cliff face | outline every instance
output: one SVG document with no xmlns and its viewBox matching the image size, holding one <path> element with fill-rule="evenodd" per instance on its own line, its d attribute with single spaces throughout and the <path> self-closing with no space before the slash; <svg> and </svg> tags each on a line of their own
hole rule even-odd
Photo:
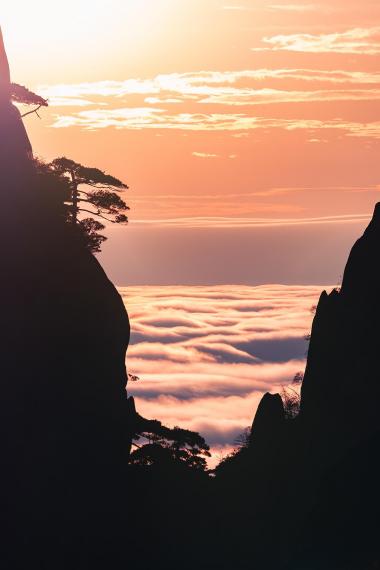
<svg viewBox="0 0 380 570">
<path fill-rule="evenodd" d="M 377 203 L 373 217 L 363 236 L 353 246 L 346 266 L 341 290 L 334 290 L 329 294 L 325 291 L 321 294 L 313 324 L 306 369 L 301 392 L 300 413 L 293 425 L 301 437 L 326 451 L 330 447 L 336 451 L 338 446 L 343 450 L 378 431 L 380 427 L 378 409 L 380 394 L 380 370 L 378 352 L 380 312 L 380 265 L 379 261 L 380 241 L 380 204 Z M 281 419 L 280 396 L 266 394 L 259 405 L 252 429 L 252 440 L 273 438 L 272 432 L 287 431 L 284 420 L 280 431 L 277 427 Z M 262 428 L 263 419 L 267 421 L 266 429 Z"/>
<path fill-rule="evenodd" d="M 308 361 L 302 389 L 301 416 L 303 422 L 322 428 L 336 424 L 336 430 L 343 430 L 348 438 L 354 440 L 380 428 L 378 405 L 380 394 L 380 371 L 378 354 L 380 307 L 380 266 L 379 262 L 380 240 L 380 203 L 375 208 L 374 216 L 364 234 L 353 246 L 345 270 L 341 290 L 322 294 L 313 324 Z"/>
<path fill-rule="evenodd" d="M 31 147 L 19 113 L 9 100 L 9 75 L 5 52 L 0 37 L 0 193 L 2 204 L 0 212 L 0 298 L 1 332 L 0 357 L 1 362 L 0 439 L 3 467 L 0 497 L 3 513 L 0 521 L 10 535 L 15 528 L 31 548 L 51 532 L 56 537 L 71 525 L 71 538 L 85 529 L 99 533 L 109 518 L 105 513 L 112 511 L 123 493 L 129 438 L 128 416 L 125 390 L 127 381 L 125 358 L 130 332 L 128 316 L 118 293 L 95 258 L 76 238 L 63 219 L 59 197 L 54 194 L 54 187 L 45 187 L 31 162 Z M 72 520 L 74 505 L 76 521 Z M 100 522 L 100 512 L 105 520 Z"/>
<path fill-rule="evenodd" d="M 353 247 L 348 260 L 341 289 L 322 293 L 314 319 L 306 369 L 301 392 L 300 413 L 295 419 L 286 419 L 280 396 L 267 394 L 262 398 L 253 423 L 249 445 L 219 474 L 220 484 L 225 497 L 234 496 L 233 504 L 226 501 L 225 512 L 229 512 L 229 519 L 240 521 L 239 530 L 231 529 L 232 550 L 241 552 L 241 559 L 250 559 L 253 546 L 251 536 L 255 537 L 254 561 L 266 568 L 352 570 L 376 567 L 380 559 L 378 543 L 380 496 L 378 486 L 380 434 L 380 366 L 379 355 L 380 328 L 380 204 L 378 204 L 371 222 L 363 235 Z M 250 529 L 246 538 L 242 530 L 245 526 Z M 247 541 L 249 547 L 240 546 Z M 231 558 L 226 566 L 233 564 Z"/>
</svg>

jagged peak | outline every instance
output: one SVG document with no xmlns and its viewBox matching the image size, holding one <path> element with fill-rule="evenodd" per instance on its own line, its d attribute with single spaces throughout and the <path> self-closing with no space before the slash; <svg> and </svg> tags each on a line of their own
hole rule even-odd
<svg viewBox="0 0 380 570">
<path fill-rule="evenodd" d="M 252 441 L 267 435 L 269 436 L 273 435 L 273 430 L 276 430 L 281 424 L 285 417 L 284 412 L 284 408 L 281 396 L 278 394 L 272 394 L 267 391 L 262 398 L 257 409 L 255 417 L 252 425 L 251 440 Z"/>
<path fill-rule="evenodd" d="M 380 202 L 377 202 L 375 206 L 372 218 L 365 232 L 365 234 L 367 234 L 375 230 L 380 230 Z"/>
<path fill-rule="evenodd" d="M 363 235 L 357 240 L 352 249 L 349 256 L 344 273 L 341 291 L 345 298 L 355 295 L 357 301 L 369 306 L 369 298 L 378 299 L 378 293 L 380 281 L 380 270 L 378 262 L 378 258 L 380 251 L 380 202 L 375 205 L 373 216 Z"/>
</svg>

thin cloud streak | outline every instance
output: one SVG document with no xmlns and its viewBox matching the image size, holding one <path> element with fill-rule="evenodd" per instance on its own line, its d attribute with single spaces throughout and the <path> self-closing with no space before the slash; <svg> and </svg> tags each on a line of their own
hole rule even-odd
<svg viewBox="0 0 380 570">
<path fill-rule="evenodd" d="M 251 93 L 255 93 L 254 84 L 261 83 L 266 80 L 314 82 L 340 84 L 345 83 L 350 85 L 373 84 L 380 84 L 380 74 L 375 71 L 371 72 L 359 71 L 311 69 L 296 68 L 274 69 L 261 68 L 236 71 L 202 71 L 182 74 L 176 73 L 158 75 L 151 79 L 131 79 L 123 81 L 103 81 L 72 84 L 42 85 L 36 88 L 40 94 L 49 100 L 51 105 L 59 106 L 67 99 L 72 101 L 85 99 L 82 103 L 93 104 L 88 97 L 97 97 L 106 100 L 110 98 L 120 98 L 132 95 L 156 96 L 149 99 L 158 102 L 163 100 L 158 96 L 166 95 L 166 102 L 182 102 L 188 98 L 198 100 L 208 96 L 225 96 L 243 93 L 251 86 Z M 276 44 L 278 38 L 289 38 L 294 36 L 276 36 L 263 40 Z M 231 84 L 240 86 L 232 89 Z M 171 95 L 181 97 L 167 98 Z"/>
<path fill-rule="evenodd" d="M 154 205 L 149 195 L 141 194 L 130 202 L 135 214 L 130 223 L 139 227 L 158 225 L 163 227 L 192 225 L 212 228 L 227 224 L 232 228 L 242 226 L 249 228 L 272 227 L 274 222 L 281 227 L 307 225 L 317 218 L 324 226 L 339 223 L 363 223 L 367 222 L 374 203 L 379 200 L 379 185 L 358 187 L 346 186 L 267 188 L 258 188 L 248 192 L 216 193 L 156 194 Z M 331 220 L 332 216 L 342 216 L 336 208 L 333 214 L 330 204 L 334 200 L 344 203 L 346 211 L 345 217 Z M 211 159 L 217 168 L 224 158 L 220 155 Z M 194 161 L 207 159 L 207 151 L 205 157 L 194 157 Z M 317 211 L 309 205 L 311 200 L 318 207 Z M 244 159 L 237 157 L 238 162 Z M 299 218 L 301 222 L 296 223 Z"/>
<path fill-rule="evenodd" d="M 253 47 L 251 51 L 287 51 L 324 54 L 329 53 L 366 55 L 378 55 L 380 52 L 380 27 L 373 27 L 371 28 L 356 28 L 348 30 L 344 32 L 328 33 L 315 35 L 307 33 L 302 33 L 272 36 L 263 38 L 262 41 L 267 47 Z"/>
<path fill-rule="evenodd" d="M 201 158 L 217 158 L 219 155 L 211 153 L 207 153 L 194 151 L 192 154 L 194 157 Z"/>
<path fill-rule="evenodd" d="M 303 130 L 308 131 L 342 131 L 348 136 L 380 139 L 380 121 L 364 122 L 343 121 L 339 119 L 327 121 L 308 119 L 270 119 L 262 117 L 255 117 L 242 113 L 189 113 L 167 114 L 164 109 L 147 108 L 130 108 L 87 110 L 69 115 L 57 116 L 52 126 L 57 129 L 61 128 L 78 127 L 88 130 L 104 129 L 108 128 L 138 130 L 149 129 L 195 131 L 246 131 L 262 129 L 279 129 L 287 131 Z"/>
<path fill-rule="evenodd" d="M 322 7 L 315 4 L 274 4 L 269 6 L 269 9 L 273 11 L 296 12 L 304 12 L 317 11 Z"/>
<path fill-rule="evenodd" d="M 370 219 L 372 214 L 351 214 L 344 215 L 303 218 L 282 219 L 272 218 L 248 218 L 226 217 L 203 217 L 173 218 L 162 220 L 152 219 L 136 220 L 132 220 L 130 224 L 137 225 L 157 225 L 169 227 L 208 228 L 245 228 L 268 227 L 277 227 L 328 224 L 345 224 L 350 223 L 365 222 Z"/>
<path fill-rule="evenodd" d="M 273 89 L 266 88 L 253 90 L 249 89 L 243 90 L 236 90 L 230 93 L 212 95 L 200 101 L 200 103 L 239 106 L 287 103 L 296 103 L 340 101 L 375 101 L 380 99 L 380 90 L 377 89 L 347 90 L 296 91 Z"/>
</svg>

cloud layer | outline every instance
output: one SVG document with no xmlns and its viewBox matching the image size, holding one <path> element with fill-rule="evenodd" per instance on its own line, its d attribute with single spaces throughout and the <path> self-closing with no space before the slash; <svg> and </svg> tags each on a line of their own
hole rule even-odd
<svg viewBox="0 0 380 570">
<path fill-rule="evenodd" d="M 42 85 L 37 89 L 44 97 L 48 98 L 51 106 L 60 106 L 65 102 L 74 106 L 80 101 L 82 105 L 91 105 L 91 97 L 101 97 L 105 99 L 112 97 L 120 98 L 133 95 L 152 96 L 149 101 L 154 102 L 164 101 L 170 103 L 180 103 L 188 98 L 200 102 L 217 102 L 230 95 L 230 104 L 236 104 L 245 97 L 247 104 L 261 101 L 255 99 L 255 95 L 263 94 L 263 102 L 271 102 L 271 94 L 275 103 L 277 90 L 263 89 L 263 82 L 272 81 L 325 82 L 331 84 L 347 84 L 351 86 L 367 84 L 380 84 L 380 73 L 374 72 L 340 70 L 296 69 L 287 68 L 281 69 L 273 69 L 263 68 L 234 71 L 202 71 L 190 73 L 183 73 L 161 74 L 151 79 L 130 79 L 123 81 L 104 81 L 73 84 Z M 273 44 L 273 49 L 284 49 L 282 45 L 291 45 L 300 36 L 296 34 L 289 36 L 275 36 L 271 38 L 264 38 L 263 41 Z M 305 99 L 312 99 L 314 91 L 301 90 L 300 93 L 306 92 Z M 317 101 L 321 94 L 316 90 Z M 330 92 L 326 90 L 324 99 Z M 318 36 L 309 36 L 313 38 Z"/>
<path fill-rule="evenodd" d="M 318 301 L 320 287 L 267 285 L 259 287 L 235 286 L 201 287 L 136 287 L 119 289 L 130 315 L 132 326 L 132 338 L 128 353 L 128 370 L 141 378 L 128 386 L 130 393 L 136 396 L 139 412 L 150 418 L 157 418 L 169 425 L 179 425 L 202 432 L 214 449 L 229 448 L 238 434 L 251 423 L 260 398 L 267 391 L 275 391 L 288 384 L 297 372 L 303 369 L 307 347 L 305 336 L 309 331 L 312 318 L 311 308 Z"/>
<path fill-rule="evenodd" d="M 328 130 L 361 137 L 379 138 L 379 122 L 375 117 L 371 120 L 354 120 L 344 116 L 320 118 L 315 118 L 315 105 L 330 105 L 336 102 L 349 104 L 380 101 L 380 74 L 377 70 L 367 71 L 336 69 L 288 68 L 258 68 L 232 71 L 203 71 L 188 73 L 160 74 L 148 79 L 135 78 L 122 81 L 103 81 L 72 84 L 42 85 L 36 90 L 48 99 L 53 111 L 51 126 L 58 129 L 74 127 L 90 130 L 111 128 L 135 130 L 224 131 L 240 131 L 280 129 L 284 131 L 299 130 L 309 131 Z M 377 44 L 373 43 L 371 48 L 363 46 L 363 37 L 375 37 L 375 28 L 371 31 L 355 30 L 346 33 L 315 36 L 308 34 L 281 35 L 262 38 L 266 46 L 254 50 L 326 52 L 333 50 L 357 49 L 364 53 L 377 53 Z M 308 112 L 301 117 L 293 111 L 296 104 L 306 105 Z"/>
<path fill-rule="evenodd" d="M 140 130 L 145 129 L 196 131 L 244 131 L 278 129 L 286 131 L 306 130 L 311 132 L 322 131 L 341 132 L 349 136 L 380 139 L 380 121 L 362 122 L 344 121 L 337 119 L 327 121 L 307 119 L 267 119 L 263 117 L 256 117 L 243 113 L 188 113 L 168 114 L 164 109 L 142 108 L 121 108 L 112 110 L 104 109 L 83 111 L 70 115 L 63 115 L 57 118 L 54 128 L 80 127 L 91 130 L 108 128 Z"/>
</svg>

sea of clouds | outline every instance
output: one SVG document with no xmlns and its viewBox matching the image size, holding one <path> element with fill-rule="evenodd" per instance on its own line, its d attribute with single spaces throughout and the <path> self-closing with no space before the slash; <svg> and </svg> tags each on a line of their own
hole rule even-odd
<svg viewBox="0 0 380 570">
<path fill-rule="evenodd" d="M 244 286 L 150 286 L 119 288 L 131 320 L 132 334 L 127 360 L 129 372 L 139 376 L 139 381 L 129 383 L 129 393 L 135 396 L 138 412 L 146 417 L 158 419 L 169 426 L 177 425 L 200 432 L 211 446 L 215 460 L 230 451 L 238 434 L 251 424 L 259 401 L 266 391 L 275 392 L 290 384 L 296 373 L 304 370 L 308 344 L 306 338 L 310 330 L 315 306 L 322 290 L 320 286 L 288 286 L 284 285 Z"/>
</svg>

